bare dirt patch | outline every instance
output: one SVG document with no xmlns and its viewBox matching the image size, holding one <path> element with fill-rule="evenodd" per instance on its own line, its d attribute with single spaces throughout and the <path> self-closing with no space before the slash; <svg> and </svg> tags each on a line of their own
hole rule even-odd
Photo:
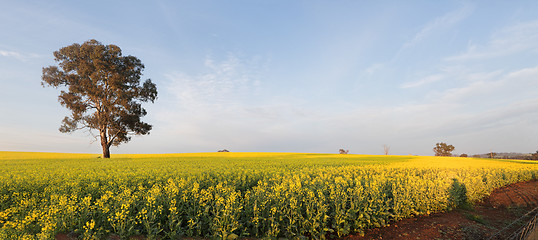
<svg viewBox="0 0 538 240">
<path fill-rule="evenodd" d="M 530 219 L 522 218 L 520 222 L 514 222 L 538 206 L 538 181 L 530 181 L 528 182 L 518 183 L 503 187 L 492 192 L 490 196 L 474 206 L 445 213 L 439 213 L 407 219 L 394 223 L 386 227 L 367 230 L 364 236 L 352 235 L 342 238 L 346 239 L 362 240 L 369 239 L 453 239 L 506 239 Z"/>
</svg>

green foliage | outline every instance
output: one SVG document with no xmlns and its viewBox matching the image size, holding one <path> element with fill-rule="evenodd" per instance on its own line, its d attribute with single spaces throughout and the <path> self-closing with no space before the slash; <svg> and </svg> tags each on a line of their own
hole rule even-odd
<svg viewBox="0 0 538 240">
<path fill-rule="evenodd" d="M 465 213 L 465 217 L 470 220 L 477 222 L 484 225 L 488 224 L 488 223 L 484 218 L 483 216 L 475 214 L 469 213 Z"/>
<path fill-rule="evenodd" d="M 467 189 L 465 185 L 461 183 L 460 183 L 458 179 L 454 178 L 452 183 L 449 189 L 449 198 L 451 202 L 453 202 L 456 207 L 462 207 L 468 203 L 467 193 Z"/>
<path fill-rule="evenodd" d="M 475 167 L 463 167 L 463 163 L 447 166 L 423 166 L 432 159 L 413 157 L 304 154 L 251 154 L 219 155 L 215 154 L 165 155 L 104 159 L 88 158 L 84 161 L 60 157 L 49 159 L 0 158 L 0 237 L 8 239 L 37 238 L 50 239 L 60 232 L 73 232 L 85 239 L 101 239 L 113 234 L 125 239 L 134 235 L 144 235 L 151 239 L 176 239 L 180 237 L 198 237 L 233 239 L 240 237 L 259 238 L 303 238 L 324 239 L 329 233 L 340 237 L 352 233 L 360 233 L 369 228 L 385 226 L 392 221 L 414 216 L 449 210 L 466 202 L 474 202 L 488 195 L 493 189 L 515 182 L 530 180 L 536 176 L 538 169 L 535 164 L 465 159 Z"/>
<path fill-rule="evenodd" d="M 443 142 L 439 143 L 436 143 L 436 145 L 433 149 L 435 156 L 451 156 L 451 152 L 456 148 L 452 145 L 449 145 Z"/>
</svg>

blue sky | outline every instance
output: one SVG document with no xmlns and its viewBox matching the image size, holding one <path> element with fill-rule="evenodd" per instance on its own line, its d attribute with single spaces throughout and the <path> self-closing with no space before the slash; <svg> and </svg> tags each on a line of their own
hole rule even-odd
<svg viewBox="0 0 538 240">
<path fill-rule="evenodd" d="M 144 105 L 149 113 L 143 120 L 155 126 L 150 135 L 133 137 L 131 142 L 112 149 L 112 153 L 144 153 L 211 152 L 223 149 L 234 151 L 301 152 L 336 153 L 341 147 L 359 154 L 382 154 L 384 143 L 391 147 L 391 154 L 432 155 L 435 142 L 446 142 L 456 147 L 455 153 L 516 152 L 533 152 L 538 150 L 538 1 L 246 1 L 232 1 L 0 1 L 0 150 L 100 153 L 100 146 L 86 130 L 66 135 L 58 131 L 61 120 L 70 113 L 57 102 L 58 89 L 41 87 L 42 68 L 55 64 L 52 53 L 62 47 L 92 39 L 120 46 L 124 54 L 138 57 L 146 66 L 143 77 L 152 79 L 157 85 L 159 97 L 155 103 Z"/>
</svg>

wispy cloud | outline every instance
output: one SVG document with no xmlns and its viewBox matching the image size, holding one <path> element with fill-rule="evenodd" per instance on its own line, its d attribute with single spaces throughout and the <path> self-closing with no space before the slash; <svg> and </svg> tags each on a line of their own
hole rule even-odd
<svg viewBox="0 0 538 240">
<path fill-rule="evenodd" d="M 221 62 L 217 62 L 208 56 L 204 62 L 205 73 L 195 75 L 191 75 L 181 72 L 170 73 L 165 75 L 169 81 L 167 85 L 167 91 L 177 98 L 177 104 L 186 108 L 196 108 L 212 106 L 212 107 L 225 108 L 241 102 L 246 101 L 246 97 L 254 94 L 260 83 L 257 75 L 244 61 L 233 55 L 229 55 L 227 59 Z"/>
<path fill-rule="evenodd" d="M 163 129 L 164 138 L 172 136 L 189 136 L 189 139 L 170 140 L 180 142 L 192 151 L 217 150 L 216 148 L 230 146 L 244 146 L 252 144 L 252 135 L 263 130 L 259 126 L 268 126 L 281 112 L 264 105 L 261 92 L 260 71 L 263 67 L 255 60 L 244 59 L 230 53 L 225 60 L 218 60 L 207 56 L 203 63 L 203 70 L 196 74 L 190 74 L 183 72 L 177 72 L 166 74 L 167 82 L 163 94 L 169 95 L 166 102 L 161 102 L 160 108 L 156 112 L 159 127 L 154 131 L 157 135 Z"/>
<path fill-rule="evenodd" d="M 470 44 L 465 52 L 454 56 L 447 57 L 445 60 L 450 61 L 456 61 L 473 60 L 486 59 L 496 57 L 500 57 L 522 52 L 529 51 L 535 52 L 538 51 L 538 21 L 531 21 L 517 24 L 516 25 L 507 27 L 496 32 L 491 36 L 488 42 L 482 45 Z"/>
<path fill-rule="evenodd" d="M 417 81 L 404 83 L 399 87 L 403 88 L 411 88 L 418 87 L 432 83 L 442 80 L 445 77 L 441 74 L 435 74 L 433 75 L 427 76 Z"/>
<path fill-rule="evenodd" d="M 427 96 L 426 100 L 436 104 L 438 103 L 458 105 L 463 108 L 470 106 L 477 111 L 494 108 L 496 106 L 502 106 L 518 100 L 523 100 L 537 93 L 534 87 L 535 85 L 535 79 L 538 78 L 538 67 L 516 69 L 509 72 L 505 72 L 498 70 L 487 72 L 461 72 L 454 70 L 454 72 L 450 71 L 443 72 L 441 78 L 448 79 L 459 82 L 448 88 L 441 88 L 437 89 L 433 88 Z"/>
<path fill-rule="evenodd" d="M 409 56 L 406 55 L 406 51 L 414 48 L 425 42 L 426 44 L 432 36 L 438 35 L 456 26 L 472 14 L 475 8 L 474 5 L 468 4 L 464 4 L 463 6 L 455 10 L 449 12 L 430 21 L 425 23 L 410 39 L 402 44 L 389 61 L 372 65 L 364 71 L 367 76 L 380 72 L 379 70 L 388 68 L 393 69 L 398 67 L 394 65 L 400 64 L 400 59 L 403 55 L 409 60 Z M 413 81 L 410 81 L 400 84 L 399 88 L 412 88 L 421 86 L 441 80 L 443 75 L 434 73 L 430 76 L 427 76 L 421 79 Z"/>
<path fill-rule="evenodd" d="M 428 23 L 409 41 L 403 45 L 403 49 L 413 46 L 419 43 L 429 36 L 433 34 L 440 29 L 445 29 L 453 26 L 460 22 L 470 15 L 474 10 L 474 6 L 467 4 L 461 8 L 457 10 L 449 12 L 443 16 L 439 17 Z"/>
<path fill-rule="evenodd" d="M 0 50 L 0 56 L 5 57 L 14 58 L 22 61 L 26 60 L 30 58 L 35 58 L 39 56 L 40 55 L 34 54 L 24 54 L 19 52 L 13 51 Z"/>
<path fill-rule="evenodd" d="M 532 83 L 536 83 L 536 79 L 538 78 L 538 66 L 536 67 L 526 68 L 514 71 L 507 74 L 506 77 L 507 80 L 519 79 L 520 80 L 530 80 L 534 82 Z"/>
<path fill-rule="evenodd" d="M 12 51 L 6 51 L 0 50 L 0 55 L 6 57 L 13 57 L 20 58 L 23 56 L 20 53 Z"/>
</svg>

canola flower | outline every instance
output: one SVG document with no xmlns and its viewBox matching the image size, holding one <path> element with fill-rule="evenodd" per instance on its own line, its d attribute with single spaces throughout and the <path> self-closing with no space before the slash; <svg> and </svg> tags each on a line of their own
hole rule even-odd
<svg viewBox="0 0 538 240">
<path fill-rule="evenodd" d="M 450 210 L 461 205 L 476 202 L 490 194 L 493 189 L 512 183 L 537 179 L 538 165 L 535 161 L 436 157 L 277 153 L 216 153 L 115 155 L 110 159 L 99 159 L 98 155 L 80 154 L 0 152 L 0 239 L 53 239 L 57 233 L 75 233 L 82 239 L 102 239 L 114 233 L 124 239 L 134 235 L 143 235 L 151 239 L 175 239 L 183 237 L 202 237 L 232 239 L 240 237 L 271 238 L 307 238 L 323 239 L 329 234 L 340 236 L 352 233 L 360 233 L 369 228 L 384 226 L 400 219 Z"/>
</svg>

